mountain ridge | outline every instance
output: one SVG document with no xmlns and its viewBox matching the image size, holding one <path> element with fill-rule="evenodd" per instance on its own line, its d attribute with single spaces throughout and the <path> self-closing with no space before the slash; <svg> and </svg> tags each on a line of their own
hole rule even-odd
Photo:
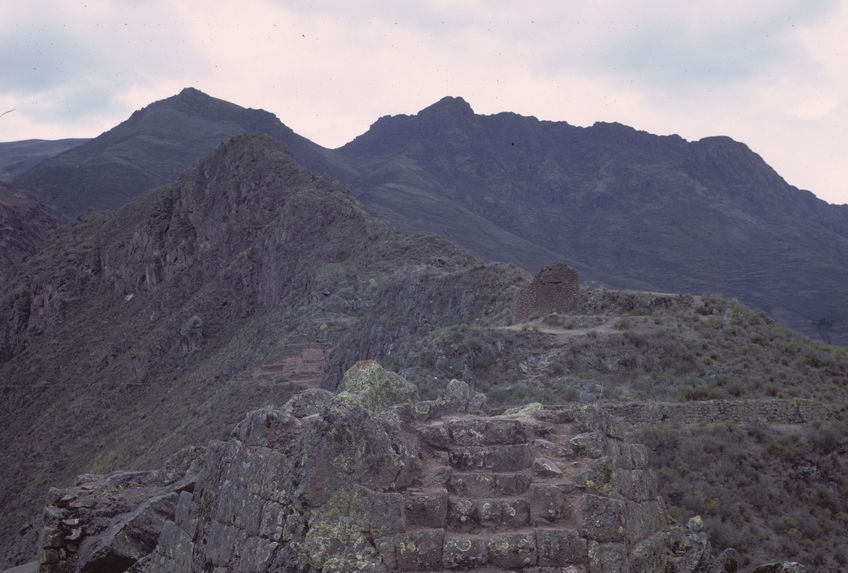
<svg viewBox="0 0 848 573">
<path fill-rule="evenodd" d="M 441 237 L 404 236 L 356 202 L 339 182 L 301 170 L 283 147 L 268 136 L 238 136 L 187 171 L 177 183 L 145 193 L 115 212 L 89 212 L 58 232 L 48 244 L 3 281 L 0 308 L 0 379 L 5 380 L 0 418 L 2 537 L 9 552 L 49 486 L 69 482 L 79 473 L 154 465 L 182 446 L 221 436 L 246 410 L 282 400 L 304 385 L 334 385 L 343 367 L 363 356 L 386 357 L 394 344 L 420 332 L 461 321 L 507 321 L 513 288 L 528 278 L 514 266 L 483 263 Z M 313 368 L 302 377 L 304 359 L 312 360 Z M 31 550 L 32 537 L 24 537 L 23 548 Z"/>
<path fill-rule="evenodd" d="M 396 204 L 401 193 L 410 205 L 388 217 L 403 229 L 409 220 L 419 225 L 430 214 L 418 208 L 420 201 L 444 201 L 445 211 L 465 209 L 515 236 L 554 253 L 591 277 L 616 287 L 679 292 L 720 292 L 754 304 L 801 331 L 835 340 L 848 340 L 840 281 L 848 277 L 846 251 L 848 236 L 848 209 L 830 205 L 789 185 L 745 144 L 721 136 L 688 142 L 678 136 L 655 136 L 620 124 L 598 123 L 588 129 L 511 114 L 463 115 L 462 126 L 436 112 L 455 104 L 444 99 L 425 115 L 382 117 L 365 133 L 337 151 L 352 164 L 360 166 L 361 178 L 350 183 L 354 193 L 373 205 Z M 441 227 L 439 231 L 461 245 L 468 241 L 461 229 Z M 826 333 L 818 329 L 823 320 L 835 323 Z M 418 174 L 416 179 L 405 178 L 410 171 Z M 795 289 L 776 286 L 787 281 Z M 820 293 L 810 295 L 811 282 Z M 431 217 L 433 229 L 440 223 Z"/>
<path fill-rule="evenodd" d="M 247 133 L 267 133 L 296 152 L 303 166 L 323 165 L 326 150 L 297 134 L 283 124 L 270 112 L 242 107 L 207 95 L 194 88 L 185 88 L 177 95 L 154 102 L 135 112 L 118 126 L 67 152 L 47 160 L 15 178 L 16 185 L 34 190 L 55 204 L 63 213 L 73 216 L 88 208 L 115 209 L 146 190 L 172 182 L 190 166 L 232 136 Z"/>
<path fill-rule="evenodd" d="M 442 237 L 403 234 L 358 202 L 342 182 L 301 169 L 295 156 L 269 136 L 241 135 L 227 141 L 169 185 L 145 192 L 115 212 L 85 211 L 0 282 L 0 389 L 0 458 L 0 547 L 7 562 L 28 560 L 37 538 L 36 515 L 48 487 L 69 485 L 78 474 L 155 467 L 182 447 L 222 438 L 247 410 L 279 406 L 301 388 L 335 388 L 344 370 L 359 360 L 377 359 L 433 397 L 460 379 L 501 407 L 535 401 L 557 404 L 579 401 L 589 410 L 602 400 L 700 401 L 709 398 L 778 398 L 791 410 L 790 398 L 826 400 L 835 416 L 845 416 L 846 349 L 813 342 L 774 324 L 765 314 L 720 297 L 613 291 L 591 284 L 581 286 L 576 307 L 567 314 L 549 314 L 514 325 L 514 302 L 530 278 L 513 265 L 486 263 Z M 814 487 L 815 498 L 840 512 L 844 509 L 844 434 L 828 422 L 804 429 L 831 459 L 810 452 L 806 441 L 796 442 L 768 474 L 755 473 L 773 449 L 739 457 L 737 449 L 763 433 L 736 426 L 715 433 L 709 448 L 726 447 L 745 463 L 745 476 L 758 475 L 756 506 L 743 505 L 752 484 L 733 482 L 733 463 L 708 468 L 719 476 L 709 491 L 722 491 L 729 482 L 737 493 L 720 493 L 724 506 L 714 509 L 712 499 L 681 496 L 681 492 L 706 490 L 691 470 L 692 451 L 675 430 L 650 436 L 670 459 L 683 459 L 689 465 L 661 468 L 675 495 L 675 511 L 708 515 L 709 531 L 732 544 L 751 531 L 777 555 L 788 538 L 781 515 L 791 515 L 805 524 L 793 555 L 809 556 L 842 543 L 837 534 L 824 537 L 806 524 L 819 518 L 827 531 L 838 531 L 839 517 L 793 492 L 808 487 L 808 470 L 781 473 L 788 465 L 819 468 L 822 478 Z"/>
<path fill-rule="evenodd" d="M 720 292 L 756 306 L 799 331 L 833 342 L 848 343 L 848 317 L 842 285 L 848 278 L 848 205 L 830 205 L 789 184 L 748 146 L 721 135 L 690 142 L 676 135 L 658 136 L 614 122 L 582 127 L 507 112 L 479 116 L 462 97 L 445 97 L 414 115 L 381 116 L 367 131 L 339 149 L 328 150 L 297 135 L 266 111 L 244 109 L 189 87 L 176 96 L 149 105 L 100 138 L 43 163 L 18 178 L 18 184 L 41 189 L 42 196 L 64 196 L 62 209 L 74 213 L 91 206 L 114 206 L 145 189 L 168 183 L 230 132 L 264 131 L 288 146 L 303 167 L 344 180 L 357 198 L 405 232 L 439 234 L 487 259 L 510 262 L 533 272 L 555 260 L 565 260 L 585 277 L 617 288 L 681 292 Z M 84 174 L 73 175 L 86 152 L 92 156 Z M 126 134 L 133 144 L 109 145 Z M 188 136 L 180 135 L 177 126 L 189 126 Z"/>
<path fill-rule="evenodd" d="M 89 141 L 87 138 L 67 138 L 65 139 L 53 140 L 33 139 L 0 143 L 0 181 L 8 183 L 12 182 L 14 178 L 43 161 Z"/>
</svg>

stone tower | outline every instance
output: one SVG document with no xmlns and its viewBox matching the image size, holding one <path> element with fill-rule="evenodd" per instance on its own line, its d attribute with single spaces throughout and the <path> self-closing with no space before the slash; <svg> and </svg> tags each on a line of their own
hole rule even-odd
<svg viewBox="0 0 848 573">
<path fill-rule="evenodd" d="M 514 322 L 523 322 L 534 314 L 543 315 L 558 312 L 568 312 L 574 309 L 579 299 L 579 286 L 578 275 L 576 271 L 563 263 L 555 262 L 540 270 L 532 282 L 519 293 L 515 303 L 513 312 Z"/>
</svg>

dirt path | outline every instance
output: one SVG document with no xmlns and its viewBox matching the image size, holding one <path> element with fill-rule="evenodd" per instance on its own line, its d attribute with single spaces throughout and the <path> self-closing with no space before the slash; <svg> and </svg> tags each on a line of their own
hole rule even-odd
<svg viewBox="0 0 848 573">
<path fill-rule="evenodd" d="M 608 335 L 622 332 L 613 326 L 619 317 L 613 316 L 599 325 L 585 328 L 566 329 L 553 326 L 546 325 L 540 322 L 526 322 L 498 328 L 504 330 L 520 331 L 526 329 L 531 329 L 542 333 L 551 334 L 557 336 L 558 340 L 565 340 L 580 336 L 585 336 L 593 332 L 602 335 Z"/>
</svg>

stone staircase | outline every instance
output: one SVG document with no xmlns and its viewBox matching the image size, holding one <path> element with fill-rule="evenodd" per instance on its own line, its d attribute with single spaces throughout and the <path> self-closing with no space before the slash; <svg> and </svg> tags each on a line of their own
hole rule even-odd
<svg viewBox="0 0 848 573">
<path fill-rule="evenodd" d="M 581 534 L 579 503 L 585 493 L 579 482 L 581 474 L 594 460 L 580 453 L 570 441 L 579 433 L 573 424 L 544 422 L 532 417 L 495 416 L 447 418 L 423 424 L 416 429 L 420 437 L 425 471 L 421 487 L 404 490 L 405 531 L 377 544 L 384 561 L 392 571 L 497 571 L 510 570 L 577 573 L 584 571 L 588 560 L 586 539 Z"/>
<path fill-rule="evenodd" d="M 443 571 L 554 573 L 721 573 L 737 570 L 733 560 L 711 560 L 709 541 L 700 519 L 692 518 L 685 529 L 670 522 L 663 500 L 657 496 L 655 475 L 647 468 L 648 450 L 627 441 L 622 423 L 594 405 L 546 408 L 536 403 L 505 415 L 486 416 L 483 397 L 458 380 L 449 382 L 444 398 L 420 402 L 404 401 L 408 382 L 373 363 L 361 363 L 347 372 L 337 395 L 317 389 L 305 390 L 279 408 L 252 411 L 235 427 L 231 439 L 181 451 L 160 470 L 149 472 L 118 472 L 105 476 L 82 476 L 76 487 L 53 491 L 45 512 L 40 571 L 54 573 L 125 571 L 136 573 L 304 573 L 377 573 Z"/>
</svg>

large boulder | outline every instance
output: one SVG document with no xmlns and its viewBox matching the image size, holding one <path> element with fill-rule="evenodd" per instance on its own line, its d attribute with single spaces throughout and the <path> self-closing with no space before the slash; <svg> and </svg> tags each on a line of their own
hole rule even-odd
<svg viewBox="0 0 848 573">
<path fill-rule="evenodd" d="M 377 412 L 396 404 L 414 401 L 417 395 L 417 388 L 398 374 L 382 368 L 379 364 L 372 360 L 358 361 L 353 367 L 346 371 L 339 385 L 339 390 L 357 395 L 363 407 L 372 412 Z"/>
</svg>

